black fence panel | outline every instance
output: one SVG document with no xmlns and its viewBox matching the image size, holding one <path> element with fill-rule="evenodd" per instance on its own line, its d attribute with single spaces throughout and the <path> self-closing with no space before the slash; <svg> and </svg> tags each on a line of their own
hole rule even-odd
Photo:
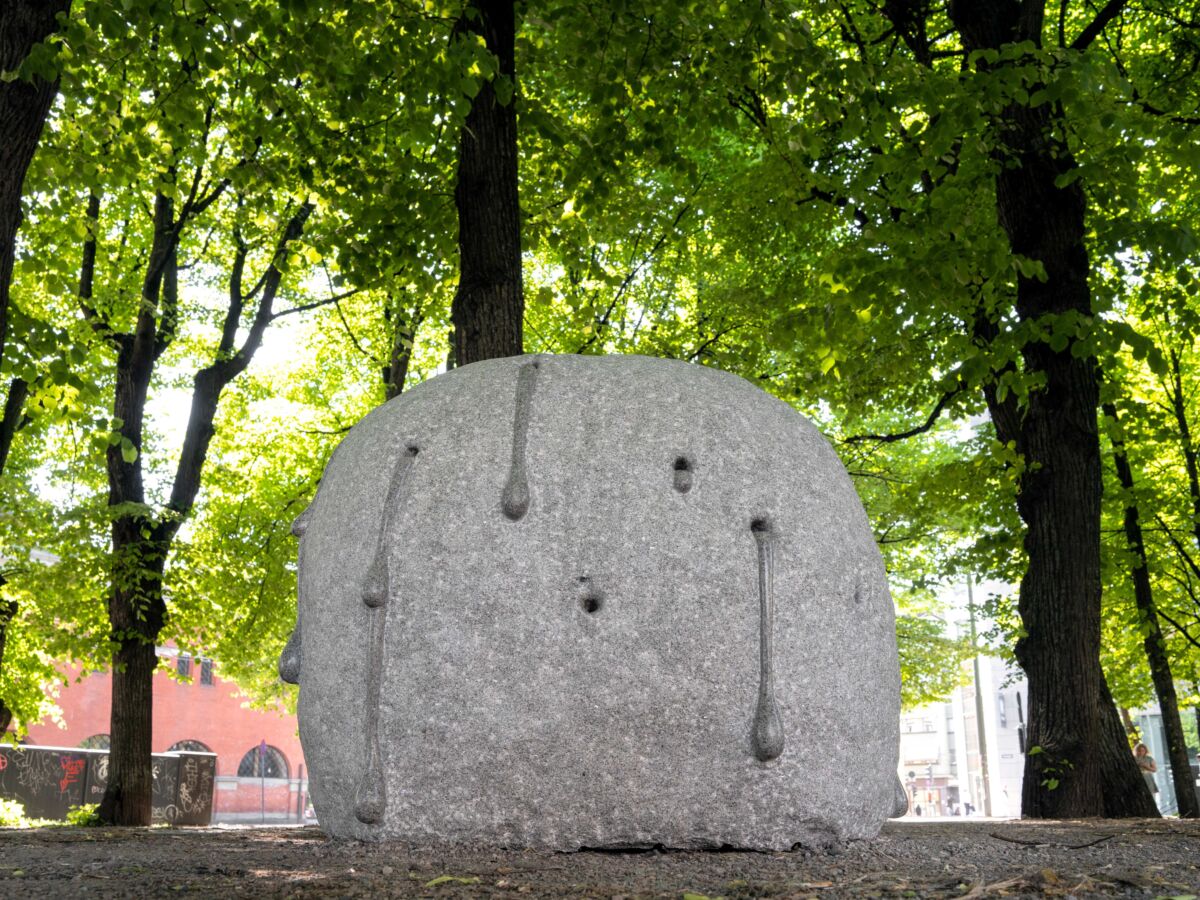
<svg viewBox="0 0 1200 900">
<path fill-rule="evenodd" d="M 109 760 L 108 751 L 26 746 L 18 747 L 0 746 L 0 797 L 20 800 L 30 818 L 65 819 L 68 809 L 86 803 L 100 803 L 107 785 Z M 216 754 L 181 751 L 153 755 L 152 820 L 155 824 L 208 825 L 211 821 L 216 762 Z"/>
<path fill-rule="evenodd" d="M 24 805 L 26 815 L 32 818 L 65 819 L 67 810 L 84 802 L 86 776 L 91 751 L 65 748 L 28 748 L 0 746 L 0 797 L 17 799 Z"/>
</svg>

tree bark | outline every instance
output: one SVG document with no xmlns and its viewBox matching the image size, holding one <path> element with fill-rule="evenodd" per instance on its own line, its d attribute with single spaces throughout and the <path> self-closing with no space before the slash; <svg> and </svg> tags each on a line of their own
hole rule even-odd
<svg viewBox="0 0 1200 900">
<path fill-rule="evenodd" d="M 19 377 L 14 377 L 9 384 L 2 416 L 0 416 L 0 477 L 3 474 L 15 435 L 20 425 L 23 413 L 25 400 L 28 394 L 28 383 Z"/>
<path fill-rule="evenodd" d="M 517 124 L 513 99 L 501 104 L 492 81 L 486 81 L 475 96 L 460 136 L 458 169 L 455 196 L 459 225 L 460 280 L 451 307 L 453 353 L 456 366 L 491 358 L 523 353 L 523 294 L 518 187 Z M 515 13 L 513 0 L 472 0 L 455 28 L 456 34 L 481 35 L 498 61 L 500 74 L 515 82 Z"/>
<path fill-rule="evenodd" d="M 404 385 L 411 362 L 416 333 L 422 321 L 422 315 L 420 309 L 414 310 L 411 314 L 399 306 L 393 307 L 389 297 L 389 304 L 385 309 L 385 318 L 391 330 L 391 347 L 388 362 L 383 366 L 382 375 L 385 391 L 385 401 L 399 396 L 403 391 Z"/>
<path fill-rule="evenodd" d="M 15 619 L 19 609 L 18 603 L 14 600 L 6 598 L 0 595 L 0 672 L 2 670 L 10 623 Z M 7 730 L 12 720 L 12 711 L 5 701 L 4 697 L 0 696 L 0 736 Z M 6 582 L 4 577 L 0 575 L 0 592 Z"/>
<path fill-rule="evenodd" d="M 24 178 L 40 137 L 48 111 L 59 83 L 35 77 L 31 80 L 0 81 L 0 177 L 0 363 L 4 358 L 8 333 L 8 314 L 15 253 L 15 239 L 21 216 L 21 201 Z M 44 41 L 55 29 L 57 16 L 69 10 L 70 0 L 16 0 L 5 4 L 0 20 L 0 71 L 10 72 L 19 68 L 34 46 Z"/>
<path fill-rule="evenodd" d="M 1025 634 L 1017 643 L 1015 652 L 1028 680 L 1029 725 L 1021 813 L 1033 818 L 1067 818 L 1102 815 L 1106 806 L 1101 756 L 1109 755 L 1117 768 L 1115 734 L 1124 745 L 1115 708 L 1108 714 L 1100 662 L 1100 530 L 1101 466 L 1097 418 L 1099 399 L 1096 359 L 1089 354 L 1075 356 L 1074 339 L 1057 352 L 1046 342 L 1029 342 L 1023 349 L 1024 370 L 1043 377 L 1043 386 L 1031 392 L 1019 416 L 989 393 L 989 408 L 1002 440 L 1014 440 L 1025 461 L 1018 492 L 1018 511 L 1027 528 L 1024 544 L 1028 565 L 1020 587 L 1019 610 Z M 1053 104 L 1030 105 L 1013 102 L 1003 111 L 997 136 L 999 171 L 995 180 L 998 218 L 1014 254 L 1042 263 L 1047 278 L 1017 277 L 1016 312 L 1021 323 L 1064 314 L 1092 315 L 1085 233 L 1086 198 L 1078 181 L 1060 187 L 1056 180 L 1078 167 L 1054 126 L 1064 113 Z M 1026 40 L 1041 45 L 1042 3 L 979 4 L 958 0 L 950 4 L 950 16 L 968 52 L 991 49 Z M 1136 765 L 1125 749 L 1129 769 L 1136 774 Z"/>
<path fill-rule="evenodd" d="M 108 608 L 113 656 L 109 780 L 98 811 L 105 824 L 139 826 L 150 825 L 151 803 L 152 679 L 156 663 L 155 642 L 167 616 L 161 587 L 167 549 L 152 539 L 154 521 L 145 504 L 142 449 L 145 405 L 156 359 L 157 317 L 163 278 L 178 239 L 172 201 L 160 193 L 155 199 L 153 240 L 142 288 L 142 299 L 133 332 L 114 335 L 117 348 L 113 416 L 121 421 L 119 433 L 137 452 L 135 459 L 125 460 L 122 444 L 109 446 L 106 457 L 110 507 L 114 511 L 111 532 L 111 581 Z"/>
<path fill-rule="evenodd" d="M 1144 631 L 1144 646 L 1164 725 L 1173 785 L 1177 799 L 1179 814 L 1181 818 L 1200 818 L 1200 805 L 1193 784 L 1174 681 L 1154 601 L 1138 508 L 1134 494 L 1134 481 L 1123 437 L 1120 432 L 1118 412 L 1114 403 L 1104 403 L 1103 409 L 1106 416 L 1113 420 L 1115 426 L 1112 441 L 1113 460 L 1119 482 L 1126 495 L 1124 502 L 1123 524 L 1126 541 L 1133 558 L 1131 572 L 1135 601 Z"/>
<path fill-rule="evenodd" d="M 1192 533 L 1198 549 L 1200 549 L 1200 465 L 1191 433 L 1187 407 L 1182 381 L 1181 361 L 1177 351 L 1173 347 L 1168 354 L 1172 373 L 1171 396 L 1172 408 L 1176 419 L 1181 447 L 1183 453 L 1191 503 L 1192 521 Z"/>
<path fill-rule="evenodd" d="M 119 445 L 108 448 L 110 507 L 118 507 L 112 530 L 112 586 L 108 608 L 114 646 L 109 782 L 99 809 L 103 822 L 118 825 L 150 825 L 151 809 L 152 684 L 156 663 L 155 642 L 167 618 L 162 579 L 173 541 L 196 500 L 222 390 L 247 367 L 273 317 L 272 306 L 283 275 L 278 264 L 289 243 L 298 237 L 313 207 L 305 204 L 289 220 L 262 281 L 256 312 L 242 346 L 235 345 L 245 303 L 240 282 L 248 248 L 240 245 L 230 284 L 230 296 L 215 361 L 196 373 L 189 420 L 166 511 L 156 518 L 146 507 L 142 481 L 142 422 L 149 383 L 157 359 L 175 327 L 174 267 L 180 224 L 174 221 L 171 201 L 159 195 L 155 209 L 155 233 L 143 293 L 143 301 L 134 333 L 113 335 L 119 350 L 113 415 L 122 420 L 120 432 L 140 453 L 131 463 L 124 459 Z"/>
<path fill-rule="evenodd" d="M 1158 818 L 1160 814 L 1142 775 L 1136 764 L 1130 765 L 1133 756 L 1127 736 L 1106 681 L 1102 679 L 1099 694 L 1098 715 L 1101 721 L 1102 739 L 1096 750 L 1104 796 L 1103 816 L 1109 818 Z"/>
</svg>

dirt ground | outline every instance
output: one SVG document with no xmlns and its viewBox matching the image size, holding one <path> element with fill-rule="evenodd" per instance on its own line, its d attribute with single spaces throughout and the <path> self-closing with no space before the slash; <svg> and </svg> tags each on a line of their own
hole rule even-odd
<svg viewBox="0 0 1200 900">
<path fill-rule="evenodd" d="M 1200 898 L 1200 822 L 1158 820 L 1057 822 L 900 820 L 888 823 L 877 841 L 851 843 L 831 851 L 778 853 L 641 851 L 561 853 L 467 849 L 414 849 L 402 846 L 331 843 L 315 828 L 106 829 L 61 827 L 30 830 L 0 830 L 0 898 L 127 897 L 191 896 L 212 897 L 489 897 L 669 898 L 880 897 L 1122 896 L 1168 898 Z"/>
</svg>

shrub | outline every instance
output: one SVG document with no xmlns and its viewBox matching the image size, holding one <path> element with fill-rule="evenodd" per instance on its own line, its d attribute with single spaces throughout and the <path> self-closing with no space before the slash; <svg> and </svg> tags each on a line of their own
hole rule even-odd
<svg viewBox="0 0 1200 900">
<path fill-rule="evenodd" d="M 17 800 L 0 798 L 0 827 L 26 827 L 30 824 L 25 815 L 24 805 Z"/>
<path fill-rule="evenodd" d="M 92 803 L 71 807 L 66 814 L 67 823 L 71 825 L 85 827 L 99 826 L 101 822 L 98 811 L 98 804 Z"/>
</svg>

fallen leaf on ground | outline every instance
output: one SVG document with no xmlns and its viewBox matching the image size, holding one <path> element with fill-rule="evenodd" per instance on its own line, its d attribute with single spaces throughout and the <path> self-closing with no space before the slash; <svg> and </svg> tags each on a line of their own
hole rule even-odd
<svg viewBox="0 0 1200 900">
<path fill-rule="evenodd" d="M 441 875 L 430 880 L 423 885 L 427 888 L 445 884 L 451 883 L 468 884 L 476 884 L 481 880 L 477 877 L 466 877 L 447 875 Z"/>
</svg>

